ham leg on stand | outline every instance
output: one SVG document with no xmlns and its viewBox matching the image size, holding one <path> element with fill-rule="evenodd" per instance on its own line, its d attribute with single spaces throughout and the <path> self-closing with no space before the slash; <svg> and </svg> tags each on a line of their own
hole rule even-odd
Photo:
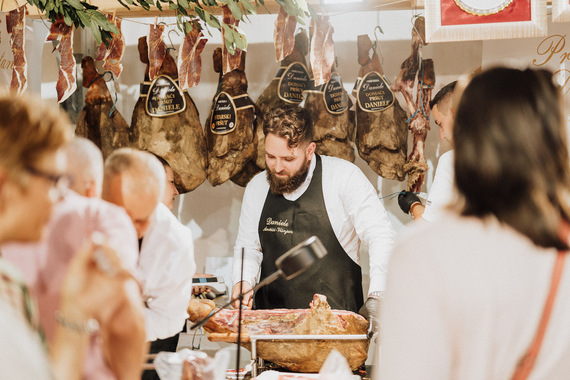
<svg viewBox="0 0 570 380">
<path fill-rule="evenodd" d="M 400 73 L 392 86 L 392 90 L 401 92 L 406 102 L 411 116 L 407 123 L 413 137 L 413 144 L 412 151 L 408 157 L 405 167 L 408 177 L 408 191 L 415 192 L 420 192 L 424 179 L 424 172 L 428 169 L 424 151 L 426 137 L 430 128 L 429 123 L 431 93 L 435 82 L 434 64 L 432 60 L 420 60 L 419 49 L 425 39 L 425 20 L 421 16 L 415 21 L 412 33 L 412 53 L 402 64 Z M 413 95 L 416 76 L 418 81 L 415 101 Z"/>
<path fill-rule="evenodd" d="M 368 321 L 360 315 L 353 312 L 340 310 L 331 310 L 325 296 L 316 293 L 308 309 L 242 310 L 241 343 L 250 350 L 249 335 L 357 335 L 366 334 L 368 327 Z M 318 372 L 333 348 L 340 352 L 347 360 L 353 370 L 366 362 L 369 343 L 368 339 L 360 340 L 277 340 L 271 341 L 257 341 L 257 356 L 292 371 L 303 372 Z M 238 326 L 238 310 L 223 309 L 208 320 L 203 327 L 210 334 L 208 340 L 215 341 L 237 342 Z M 206 317 L 215 307 L 213 301 L 192 299 L 188 305 L 189 321 L 196 322 Z"/>
</svg>

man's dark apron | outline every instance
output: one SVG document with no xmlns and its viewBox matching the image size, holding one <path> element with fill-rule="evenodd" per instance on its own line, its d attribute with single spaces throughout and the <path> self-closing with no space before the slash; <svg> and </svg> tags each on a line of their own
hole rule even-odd
<svg viewBox="0 0 570 380">
<path fill-rule="evenodd" d="M 292 247 L 314 235 L 318 236 L 329 253 L 308 268 L 305 272 L 288 281 L 280 278 L 271 284 L 258 290 L 255 295 L 254 309 L 292 308 L 307 308 L 315 293 L 326 295 L 332 309 L 358 311 L 363 304 L 362 279 L 361 268 L 347 254 L 336 237 L 329 220 L 324 201 L 322 187 L 322 165 L 320 156 L 316 155 L 316 165 L 309 187 L 296 201 L 289 201 L 282 196 L 273 194 L 269 190 L 262 212 L 258 228 L 263 256 L 261 268 L 261 280 L 276 271 L 275 260 Z"/>
</svg>

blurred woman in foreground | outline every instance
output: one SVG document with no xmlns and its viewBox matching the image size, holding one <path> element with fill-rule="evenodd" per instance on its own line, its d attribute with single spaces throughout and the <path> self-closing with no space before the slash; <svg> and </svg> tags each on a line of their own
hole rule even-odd
<svg viewBox="0 0 570 380">
<path fill-rule="evenodd" d="M 100 328 L 103 340 L 116 319 L 128 320 L 134 327 L 123 334 L 132 334 L 133 346 L 125 348 L 141 363 L 144 350 L 144 324 L 141 299 L 137 283 L 120 265 L 118 258 L 110 248 L 88 242 L 71 262 L 61 293 L 61 302 L 56 317 L 59 324 L 48 356 L 41 337 L 34 301 L 30 296 L 20 274 L 0 257 L 0 370 L 2 379 L 79 379 L 85 353 L 92 333 Z M 65 169 L 65 154 L 61 149 L 71 137 L 68 118 L 56 109 L 36 101 L 8 95 L 1 95 L 0 103 L 0 243 L 37 241 L 41 238 L 53 206 L 63 195 L 65 188 L 62 174 Z M 133 379 L 140 375 L 137 370 L 122 377 Z M 142 330 L 136 327 L 142 323 Z"/>
<path fill-rule="evenodd" d="M 536 361 L 528 366 L 531 379 L 570 379 L 570 267 L 564 264 L 568 242 L 570 207 L 570 170 L 560 89 L 553 83 L 551 72 L 495 68 L 483 72 L 472 79 L 463 92 L 457 110 L 454 127 L 456 184 L 460 200 L 445 219 L 435 225 L 419 225 L 410 229 L 395 248 L 388 273 L 387 291 L 382 311 L 382 343 L 379 370 L 380 378 L 390 380 L 407 379 L 511 379 L 525 354 L 537 351 Z M 551 315 L 545 307 L 548 298 L 552 303 Z M 560 272 L 559 284 L 554 280 Z"/>
</svg>

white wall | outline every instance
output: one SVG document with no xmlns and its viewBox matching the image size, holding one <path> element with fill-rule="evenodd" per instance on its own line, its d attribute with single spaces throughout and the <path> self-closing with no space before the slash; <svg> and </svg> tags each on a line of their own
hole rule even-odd
<svg viewBox="0 0 570 380">
<path fill-rule="evenodd" d="M 238 225 L 243 189 L 229 181 L 214 188 L 207 181 L 192 192 L 179 197 L 175 205 L 175 212 L 182 222 L 193 229 L 198 270 L 203 272 L 206 257 L 224 257 L 231 256 Z M 356 37 L 360 34 L 367 34 L 374 40 L 374 27 L 379 24 L 386 33 L 379 37 L 383 55 L 383 66 L 387 76 L 391 81 L 397 76 L 401 63 L 410 53 L 412 11 L 384 11 L 331 15 L 331 23 L 334 27 L 335 52 L 338 58 L 338 72 L 342 75 L 345 87 L 350 93 L 358 71 Z M 528 55 L 536 52 L 537 39 L 522 40 L 505 40 L 489 42 L 463 42 L 430 44 L 422 48 L 421 54 L 425 58 L 434 58 L 436 74 L 436 87 L 433 94 L 444 85 L 465 73 L 471 72 L 484 64 L 503 60 L 506 54 L 512 54 L 524 62 L 528 61 Z M 251 22 L 240 25 L 249 40 L 246 68 L 249 84 L 249 95 L 255 101 L 275 74 L 279 64 L 275 62 L 272 37 L 275 15 L 250 16 Z M 127 47 L 123 62 L 125 69 L 119 81 L 118 109 L 129 122 L 138 94 L 138 84 L 143 78 L 145 66 L 138 59 L 137 38 L 148 33 L 148 24 L 155 21 L 150 19 L 123 20 L 123 32 L 126 38 Z M 41 92 L 42 97 L 55 102 L 55 82 L 57 78 L 57 63 L 50 44 L 43 44 L 43 56 L 39 59 L 43 39 L 47 33 L 47 27 L 39 20 L 27 23 L 33 31 L 34 51 L 28 50 L 30 74 L 30 80 L 35 81 L 30 91 Z M 218 74 L 213 71 L 211 58 L 213 50 L 220 46 L 221 38 L 217 31 L 213 30 L 202 56 L 203 67 L 200 85 L 189 91 L 200 112 L 203 124 L 206 119 L 217 84 Z M 432 131 L 428 134 L 426 155 L 430 169 L 427 175 L 423 191 L 429 190 L 438 157 L 450 147 L 440 143 L 437 127 L 432 123 Z M 396 193 L 405 188 L 405 183 L 381 179 L 364 162 L 358 156 L 356 163 L 363 171 L 381 195 Z M 412 220 L 401 212 L 394 197 L 383 199 L 396 231 L 400 231 Z M 94 55 L 94 46 L 87 31 L 81 53 Z M 365 277 L 368 272 L 366 247 L 362 247 L 362 258 Z M 172 44 L 178 46 L 181 37 L 171 32 Z M 173 19 L 158 19 L 169 24 L 173 24 Z M 568 24 L 561 24 L 558 28 L 568 30 Z M 522 49 L 531 53 L 518 57 Z M 6 38 L 2 38 L 2 49 L 6 48 Z M 41 87 L 36 81 L 41 77 Z"/>
</svg>

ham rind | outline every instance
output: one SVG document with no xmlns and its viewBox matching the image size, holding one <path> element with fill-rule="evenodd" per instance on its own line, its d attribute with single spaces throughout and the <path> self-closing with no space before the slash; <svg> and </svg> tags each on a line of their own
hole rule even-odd
<svg viewBox="0 0 570 380">
<path fill-rule="evenodd" d="M 225 43 L 224 29 L 222 27 L 222 39 L 223 43 L 222 56 L 223 64 L 222 62 L 223 72 L 224 75 L 239 67 L 241 60 L 241 56 L 242 50 L 236 48 L 234 54 L 229 54 L 227 49 Z M 237 27 L 239 23 L 239 20 L 236 20 L 230 10 L 227 6 L 223 6 L 223 22 L 227 25 L 235 26 Z"/>
<path fill-rule="evenodd" d="M 66 25 L 63 19 L 59 19 L 50 27 L 50 33 L 47 38 L 47 41 L 54 41 L 58 39 L 59 43 L 56 49 L 59 53 L 61 58 L 58 79 L 56 86 L 58 97 L 58 103 L 65 101 L 69 96 L 75 92 L 77 85 L 75 75 L 76 63 L 73 54 L 73 27 Z"/>
<path fill-rule="evenodd" d="M 413 137 L 413 147 L 405 165 L 405 169 L 408 175 L 408 191 L 420 192 L 424 179 L 424 173 L 428 168 L 424 150 L 427 133 L 430 128 L 429 123 L 431 92 L 436 79 L 432 60 L 425 60 L 423 75 L 420 69 L 419 48 L 425 39 L 425 20 L 421 17 L 416 19 L 412 33 L 412 47 L 410 56 L 401 64 L 401 71 L 392 86 L 393 91 L 398 91 L 402 93 L 412 117 L 408 125 Z M 413 94 L 417 75 L 418 79 L 415 101 Z"/>
<path fill-rule="evenodd" d="M 194 27 L 185 37 L 180 45 L 177 62 L 180 88 L 185 90 L 196 85 L 200 82 L 201 70 L 202 66 L 201 55 L 207 41 L 203 36 L 202 32 L 198 28 Z"/>
<path fill-rule="evenodd" d="M 155 79 L 162 65 L 166 55 L 166 46 L 162 38 L 162 33 L 164 32 L 165 26 L 161 24 L 155 25 L 150 24 L 150 33 L 147 38 L 148 49 L 149 69 L 149 78 L 151 81 Z"/>
<path fill-rule="evenodd" d="M 297 21 L 295 17 L 287 14 L 283 7 L 280 7 L 280 11 L 275 23 L 274 37 L 274 41 L 276 53 L 276 60 L 277 62 L 281 61 L 290 54 L 292 53 L 295 45 L 294 33 L 296 28 Z"/>
<path fill-rule="evenodd" d="M 11 34 L 10 43 L 14 59 L 14 62 L 10 87 L 10 91 L 17 94 L 23 93 L 27 87 L 27 63 L 25 55 L 25 40 L 24 36 L 26 7 L 25 5 L 9 12 L 6 17 L 7 27 L 7 31 Z"/>
<path fill-rule="evenodd" d="M 104 61 L 103 65 L 103 69 L 112 73 L 118 79 L 123 69 L 123 65 L 121 64 L 121 60 L 124 54 L 125 48 L 125 41 L 122 32 L 118 34 L 112 34 L 112 39 L 109 43 L 108 48 L 103 42 L 99 47 L 98 52 L 97 61 Z M 106 15 L 110 22 L 114 23 L 117 28 L 121 31 L 121 25 L 122 19 L 115 17 L 114 20 L 112 15 Z"/>
<path fill-rule="evenodd" d="M 327 16 L 320 16 L 317 21 L 312 20 L 313 34 L 311 39 L 310 56 L 310 60 L 315 86 L 318 86 L 325 83 L 330 79 L 332 68 L 334 61 L 334 46 L 332 36 L 334 29 L 330 24 Z"/>
</svg>

